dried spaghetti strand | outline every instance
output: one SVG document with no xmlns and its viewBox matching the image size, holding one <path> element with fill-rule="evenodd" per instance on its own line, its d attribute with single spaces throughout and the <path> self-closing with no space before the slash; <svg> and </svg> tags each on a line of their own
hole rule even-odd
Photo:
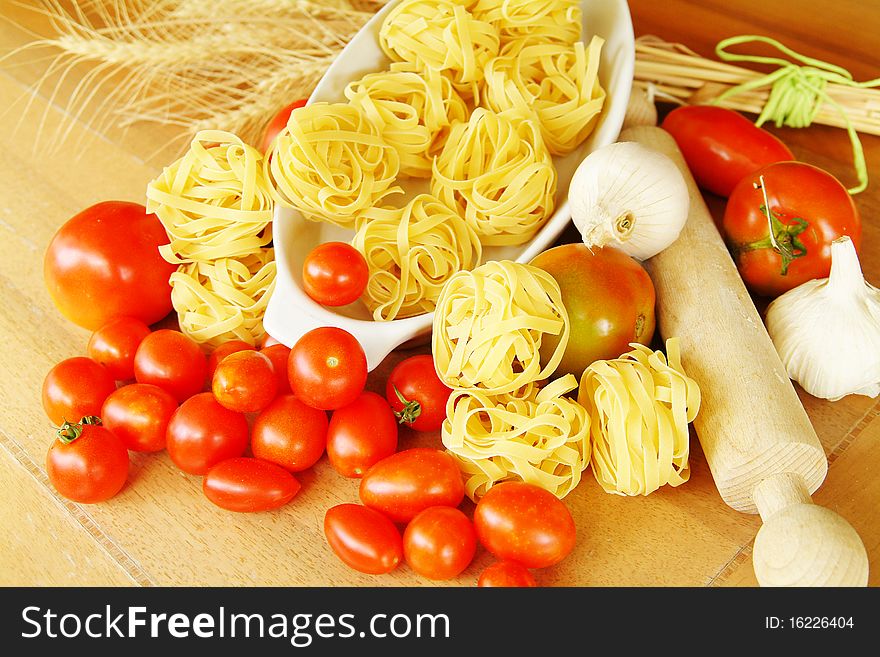
<svg viewBox="0 0 880 657">
<path fill-rule="evenodd" d="M 548 43 L 513 43 L 487 65 L 483 104 L 499 113 L 513 111 L 524 117 L 533 117 L 540 126 L 542 135 L 549 151 L 555 155 L 565 155 L 576 149 L 593 131 L 604 106 L 606 94 L 599 80 L 599 65 L 604 39 L 595 35 L 587 48 L 581 41 L 571 45 Z"/>
<path fill-rule="evenodd" d="M 347 86 L 345 94 L 351 104 L 362 109 L 371 122 L 378 126 L 382 138 L 397 149 L 400 156 L 400 174 L 413 177 L 426 178 L 431 176 L 433 157 L 443 148 L 452 123 L 467 120 L 470 111 L 465 102 L 455 90 L 449 77 L 434 69 L 420 69 L 411 63 L 397 62 L 391 65 L 390 71 L 369 74 Z"/>
<path fill-rule="evenodd" d="M 596 479 L 606 492 L 622 495 L 647 495 L 664 485 L 679 486 L 689 479 L 689 443 L 688 425 L 697 415 L 701 400 L 698 384 L 686 375 L 681 365 L 678 339 L 672 338 L 667 341 L 667 359 L 662 353 L 634 343 L 634 350 L 614 360 L 596 361 L 585 370 L 580 382 L 578 402 L 589 410 L 592 451 L 591 464 Z"/>
<path fill-rule="evenodd" d="M 476 108 L 467 122 L 454 125 L 444 148 L 435 160 L 431 191 L 436 197 L 459 213 L 475 229 L 484 245 L 519 245 L 531 239 L 554 211 L 557 183 L 557 174 L 550 154 L 545 146 L 536 122 L 500 115 L 484 108 Z"/>
<path fill-rule="evenodd" d="M 565 45 L 570 45 L 581 39 L 582 30 L 582 13 L 580 0 L 477 0 L 471 11 L 476 18 L 486 21 L 498 29 L 502 47 L 508 43 L 520 41 L 528 43 L 559 43 Z"/>
<path fill-rule="evenodd" d="M 345 103 L 315 103 L 293 111 L 286 127 L 275 139 L 271 153 L 264 162 L 264 168 L 277 202 L 296 209 L 307 219 L 329 221 L 346 228 L 353 228 L 358 215 L 365 210 L 377 205 L 388 195 L 403 192 L 394 184 L 399 171 L 400 158 L 396 149 L 383 140 L 378 129 L 361 109 Z"/>
<path fill-rule="evenodd" d="M 157 214 L 169 237 L 171 243 L 159 249 L 165 259 L 176 264 L 207 261 L 219 258 L 238 257 L 254 253 L 271 241 L 271 232 L 266 229 L 272 219 L 271 192 L 262 172 L 262 154 L 232 133 L 216 130 L 198 132 L 184 156 L 163 170 L 162 174 L 147 185 L 147 211 Z"/>
<path fill-rule="evenodd" d="M 448 72 L 457 90 L 468 98 L 477 97 L 479 93 L 479 86 L 483 79 L 483 68 L 490 59 L 498 54 L 500 43 L 498 31 L 490 24 L 474 17 L 468 10 L 472 0 L 402 0 L 387 16 L 380 30 L 379 37 L 381 49 L 393 60 L 409 62 L 424 70 L 430 69 Z"/>
<path fill-rule="evenodd" d="M 241 340 L 256 346 L 265 334 L 262 324 L 262 319 L 275 282 L 276 268 L 273 249 L 262 249 L 239 259 L 223 258 L 209 262 L 200 262 L 183 265 L 170 277 L 172 303 L 178 314 L 181 331 L 196 341 L 213 348 L 229 340 Z"/>
<path fill-rule="evenodd" d="M 448 280 L 438 300 L 434 318 L 432 346 L 437 372 L 441 379 L 452 388 L 478 389 L 490 395 L 509 394 L 550 375 L 557 367 L 567 346 L 570 329 L 568 314 L 563 304 L 558 283 L 547 273 L 533 266 L 507 261 L 491 261 L 471 271 L 458 272 Z M 542 367 L 540 349 L 544 334 L 559 336 L 557 348 Z"/>
<path fill-rule="evenodd" d="M 361 219 L 352 245 L 363 254 L 369 266 L 370 276 L 363 300 L 377 321 L 409 317 L 433 311 L 445 283 L 457 272 L 472 269 L 481 263 L 482 247 L 477 235 L 464 220 L 435 198 L 426 193 L 415 197 L 402 209 L 389 208 L 368 210 Z"/>
<path fill-rule="evenodd" d="M 571 492 L 579 482 L 590 461 L 590 418 L 584 408 L 564 395 L 577 388 L 577 381 L 573 375 L 565 375 L 542 389 L 530 385 L 525 397 L 506 395 L 493 396 L 477 390 L 455 390 L 447 403 L 447 418 L 444 422 L 441 435 L 444 446 L 456 459 L 466 478 L 466 493 L 473 501 L 482 496 L 495 484 L 509 480 L 524 481 L 544 488 L 560 498 Z"/>
</svg>

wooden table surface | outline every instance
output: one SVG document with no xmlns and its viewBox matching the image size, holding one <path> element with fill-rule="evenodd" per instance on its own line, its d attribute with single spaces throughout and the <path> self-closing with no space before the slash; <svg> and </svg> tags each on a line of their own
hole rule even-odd
<svg viewBox="0 0 880 657">
<path fill-rule="evenodd" d="M 330 553 L 321 530 L 323 514 L 330 505 L 357 500 L 357 482 L 337 476 L 324 460 L 302 477 L 303 489 L 295 501 L 279 511 L 250 515 L 228 513 L 210 504 L 201 493 L 201 479 L 180 472 L 165 455 L 133 454 L 129 482 L 120 495 L 104 504 L 83 506 L 60 499 L 46 479 L 44 461 L 53 433 L 38 401 L 43 376 L 59 360 L 84 353 L 88 333 L 63 320 L 51 304 L 42 281 L 42 256 L 54 231 L 73 214 L 95 202 L 110 199 L 144 201 L 145 186 L 176 153 L 156 153 L 156 147 L 178 133 L 145 125 L 95 134 L 50 97 L 50 86 L 33 95 L 30 87 L 42 75 L 45 62 L 3 62 L 0 79 L 0 240 L 6 245 L 0 263 L 3 310 L 0 329 L 0 483 L 5 495 L 0 511 L 0 585 L 426 585 L 405 566 L 388 576 L 370 577 L 347 569 Z M 536 574 L 544 585 L 727 586 L 756 584 L 749 554 L 760 520 L 728 509 L 718 495 L 697 442 L 692 443 L 692 481 L 677 489 L 665 488 L 646 498 L 623 498 L 603 493 L 590 473 L 566 500 L 575 516 L 580 538 L 573 554 L 556 567 Z M 845 66 L 859 79 L 877 78 L 876 36 L 880 30 L 880 4 L 856 0 L 837 0 L 832 9 L 822 0 L 630 0 L 636 35 L 651 34 L 682 42 L 708 56 L 719 38 L 753 32 L 776 37 L 800 52 Z M 880 401 L 855 395 L 831 404 L 798 391 L 831 461 L 827 479 L 813 499 L 845 517 L 861 535 L 871 559 L 870 585 L 880 584 L 880 476 Z M 820 166 L 851 182 L 850 145 L 843 131 L 815 126 L 805 130 L 775 130 L 800 159 Z M 862 136 L 872 181 L 869 190 L 855 198 L 864 220 L 863 267 L 868 279 L 880 286 L 880 137 Z M 20 25 L 44 31 L 46 24 L 11 2 L 1 3 L 0 52 L 33 39 Z M 61 125 L 70 127 L 70 137 L 54 155 L 32 148 L 39 130 L 51 135 Z M 471 585 L 492 558 L 482 548 L 470 568 L 452 584 Z M 401 447 L 439 443 L 438 437 L 401 434 Z M 391 365 L 407 354 L 397 353 L 370 379 L 376 390 Z M 724 209 L 719 199 L 708 199 L 714 213 Z M 64 83 L 68 89 L 83 72 L 78 70 Z"/>
</svg>

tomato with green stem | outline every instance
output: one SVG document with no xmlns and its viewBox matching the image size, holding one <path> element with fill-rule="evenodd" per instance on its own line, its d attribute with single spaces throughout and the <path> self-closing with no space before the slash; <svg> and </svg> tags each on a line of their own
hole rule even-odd
<svg viewBox="0 0 880 657">
<path fill-rule="evenodd" d="M 130 317 L 114 317 L 105 323 L 92 334 L 88 343 L 87 350 L 89 357 L 104 366 L 116 381 L 126 381 L 134 378 L 134 357 L 138 347 L 142 341 L 151 331 L 148 325 L 136 318 Z"/>
<path fill-rule="evenodd" d="M 446 417 L 446 405 L 452 390 L 443 383 L 436 372 L 433 357 L 429 355 L 417 355 L 403 360 L 394 367 L 386 383 L 386 397 L 400 423 L 405 424 L 418 431 L 435 431 L 440 429 Z"/>
<path fill-rule="evenodd" d="M 155 452 L 165 449 L 167 426 L 178 405 L 174 397 L 166 391 L 154 385 L 134 383 L 117 389 L 107 397 L 100 412 L 105 427 L 119 437 L 129 450 L 143 452 Z"/>
<path fill-rule="evenodd" d="M 45 378 L 42 387 L 42 405 L 47 415 L 54 425 L 61 425 L 64 421 L 77 422 L 84 416 L 99 416 L 105 400 L 116 388 L 115 380 L 106 368 L 93 360 L 85 357 L 73 357 L 60 362 L 52 368 Z"/>
<path fill-rule="evenodd" d="M 102 425 L 99 417 L 83 417 L 78 422 L 64 422 L 47 454 L 46 469 L 48 478 L 59 494 L 70 500 L 81 503 L 98 503 L 114 497 L 122 488 L 127 480 L 129 465 L 128 452 L 120 439 Z"/>
<path fill-rule="evenodd" d="M 765 167 L 742 179 L 729 198 L 722 223 L 724 234 L 741 276 L 749 289 L 756 294 L 773 297 L 783 293 L 809 280 L 829 277 L 831 263 L 831 242 L 844 235 L 849 236 L 858 250 L 861 242 L 861 219 L 852 198 L 841 183 L 829 173 L 812 165 L 798 162 L 782 162 Z"/>
</svg>

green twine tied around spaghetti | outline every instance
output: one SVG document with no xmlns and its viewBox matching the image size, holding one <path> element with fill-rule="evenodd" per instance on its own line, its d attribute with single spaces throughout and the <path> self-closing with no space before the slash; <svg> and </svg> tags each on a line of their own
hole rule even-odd
<svg viewBox="0 0 880 657">
<path fill-rule="evenodd" d="M 854 165 L 859 182 L 858 186 L 848 189 L 849 194 L 856 194 L 865 190 L 868 184 L 867 167 L 862 146 L 857 133 L 844 108 L 829 96 L 825 88 L 829 82 L 852 87 L 869 88 L 880 86 L 880 78 L 864 82 L 856 82 L 849 71 L 841 67 L 799 54 L 772 38 L 755 35 L 743 35 L 721 40 L 716 47 L 716 54 L 721 60 L 736 62 L 750 62 L 780 66 L 777 70 L 764 76 L 729 89 L 713 100 L 714 105 L 731 96 L 770 85 L 771 89 L 767 100 L 755 124 L 759 127 L 769 120 L 779 127 L 784 126 L 802 128 L 810 125 L 825 102 L 834 108 L 841 114 L 852 145 Z M 781 58 L 729 53 L 727 48 L 751 42 L 762 42 L 774 47 L 803 66 Z"/>
</svg>

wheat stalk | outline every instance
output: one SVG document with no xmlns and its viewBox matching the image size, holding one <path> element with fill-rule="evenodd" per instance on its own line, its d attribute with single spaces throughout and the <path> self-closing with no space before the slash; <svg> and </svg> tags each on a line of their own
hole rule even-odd
<svg viewBox="0 0 880 657">
<path fill-rule="evenodd" d="M 39 38 L 4 56 L 7 61 L 26 56 L 33 62 L 37 50 L 46 55 L 47 67 L 31 91 L 47 93 L 50 105 L 60 101 L 73 117 L 102 134 L 115 125 L 125 128 L 141 121 L 179 127 L 183 141 L 202 128 L 218 128 L 234 132 L 251 144 L 258 144 L 264 125 L 281 107 L 298 98 L 308 96 L 334 57 L 385 0 L 78 0 L 41 0 L 37 6 L 21 5 L 46 16 L 54 31 L 52 36 Z M 75 122 L 70 121 L 44 145 L 50 152 L 67 139 Z M 38 133 L 42 137 L 47 117 L 40 118 Z M 22 117 L 27 116 L 36 93 L 32 93 Z M 77 80 L 71 90 L 67 80 Z"/>
</svg>

